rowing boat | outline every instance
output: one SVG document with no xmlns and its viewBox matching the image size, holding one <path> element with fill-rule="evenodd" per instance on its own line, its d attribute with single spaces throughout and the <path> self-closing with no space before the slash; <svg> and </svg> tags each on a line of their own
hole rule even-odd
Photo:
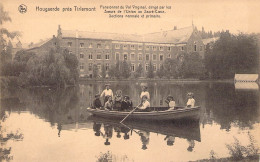
<svg viewBox="0 0 260 162">
<path fill-rule="evenodd" d="M 148 108 L 152 111 L 144 112 L 136 111 L 131 114 L 128 118 L 131 119 L 150 120 L 166 120 L 181 119 L 185 118 L 186 119 L 198 119 L 200 114 L 200 107 L 198 106 L 189 108 L 185 107 L 179 107 L 173 110 L 170 110 L 166 107 L 152 107 Z M 87 108 L 87 111 L 93 115 L 94 115 L 106 118 L 113 118 L 122 119 L 130 113 L 127 111 L 121 111 L 107 110 L 97 109 Z"/>
</svg>

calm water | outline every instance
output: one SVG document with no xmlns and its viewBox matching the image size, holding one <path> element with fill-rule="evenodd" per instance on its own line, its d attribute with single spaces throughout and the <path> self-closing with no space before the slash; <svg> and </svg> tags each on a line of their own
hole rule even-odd
<svg viewBox="0 0 260 162">
<path fill-rule="evenodd" d="M 260 142 L 256 137 L 257 131 L 259 134 L 260 124 L 259 91 L 254 89 L 236 89 L 234 83 L 164 83 L 150 82 L 148 90 L 151 96 L 151 106 L 165 106 L 164 100 L 169 94 L 173 95 L 178 105 L 184 105 L 186 102 L 186 93 L 192 91 L 195 95 L 196 104 L 202 107 L 200 121 L 177 121 L 164 123 L 152 122 L 134 122 L 130 121 L 126 122 L 126 126 L 121 125 L 115 121 L 91 117 L 85 110 L 91 103 L 96 93 L 101 93 L 105 85 L 102 83 L 82 84 L 77 88 L 71 88 L 60 91 L 56 91 L 48 88 L 44 89 L 11 90 L 2 92 L 1 109 L 1 119 L 4 115 L 8 118 L 2 123 L 2 132 L 15 132 L 22 133 L 24 138 L 18 141 L 14 140 L 9 140 L 1 145 L 6 148 L 12 147 L 9 156 L 15 161 L 95 161 L 105 153 L 110 152 L 113 160 L 124 161 L 185 161 L 209 158 L 213 150 L 216 157 L 229 157 L 229 152 L 225 144 L 230 144 L 234 142 L 234 137 L 238 139 L 242 145 L 247 145 L 249 141 L 248 133 L 255 137 L 256 143 Z M 120 82 L 122 83 L 112 83 L 111 87 L 114 92 L 119 89 L 122 90 L 124 95 L 130 95 L 135 106 L 139 103 L 140 83 Z"/>
</svg>

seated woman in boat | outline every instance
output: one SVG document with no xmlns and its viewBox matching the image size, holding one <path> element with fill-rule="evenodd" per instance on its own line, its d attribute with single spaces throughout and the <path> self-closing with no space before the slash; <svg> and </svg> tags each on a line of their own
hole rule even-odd
<svg viewBox="0 0 260 162">
<path fill-rule="evenodd" d="M 187 107 L 194 107 L 195 106 L 195 102 L 194 95 L 192 92 L 189 92 L 187 95 L 188 99 L 187 103 Z"/>
<path fill-rule="evenodd" d="M 141 100 L 143 96 L 147 96 L 147 99 L 150 100 L 150 95 L 148 91 L 146 90 L 148 89 L 147 84 L 143 84 L 142 87 L 142 91 L 140 96 Z"/>
<path fill-rule="evenodd" d="M 105 104 L 104 106 L 105 110 L 112 110 L 113 106 L 112 96 L 110 96 L 109 95 L 108 100 Z"/>
<path fill-rule="evenodd" d="M 137 107 L 142 111 L 146 111 L 148 107 L 149 109 L 150 105 L 150 104 L 146 95 L 145 94 L 142 98 L 142 103 L 140 107 Z"/>
<path fill-rule="evenodd" d="M 122 91 L 121 90 L 117 90 L 114 98 L 114 109 L 119 110 L 121 109 L 122 99 L 123 99 L 122 95 Z"/>
<path fill-rule="evenodd" d="M 103 107 L 102 106 L 100 99 L 100 95 L 98 94 L 95 95 L 95 100 L 93 102 L 93 107 L 94 109 L 99 108 Z"/>
<path fill-rule="evenodd" d="M 122 111 L 130 110 L 132 107 L 132 102 L 129 97 L 130 96 L 124 96 L 124 100 L 122 101 L 121 108 Z"/>
<path fill-rule="evenodd" d="M 165 101 L 168 105 L 169 109 L 167 110 L 174 110 L 175 104 L 175 102 L 173 96 L 168 96 L 166 100 Z"/>
</svg>

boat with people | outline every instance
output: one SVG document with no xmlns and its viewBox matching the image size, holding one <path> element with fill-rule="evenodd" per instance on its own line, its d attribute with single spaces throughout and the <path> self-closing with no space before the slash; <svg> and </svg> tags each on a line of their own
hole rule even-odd
<svg viewBox="0 0 260 162">
<path fill-rule="evenodd" d="M 113 118 L 122 119 L 129 115 L 128 118 L 131 119 L 151 120 L 165 120 L 184 119 L 198 119 L 200 114 L 200 106 L 196 106 L 194 107 L 175 107 L 175 109 L 170 109 L 167 107 L 149 107 L 145 112 L 143 111 L 136 111 L 132 112 L 129 116 L 130 111 L 121 111 L 100 109 L 94 109 L 90 107 L 86 110 L 94 116 L 98 116 L 106 118 Z"/>
</svg>

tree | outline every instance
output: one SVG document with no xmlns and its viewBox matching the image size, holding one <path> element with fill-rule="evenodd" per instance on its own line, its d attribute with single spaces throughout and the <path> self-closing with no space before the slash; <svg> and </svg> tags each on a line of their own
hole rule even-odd
<svg viewBox="0 0 260 162">
<path fill-rule="evenodd" d="M 98 78 L 98 68 L 96 64 L 94 64 L 93 67 L 93 74 L 92 75 L 94 79 Z"/>
<path fill-rule="evenodd" d="M 172 77 L 176 77 L 177 75 L 177 69 L 178 61 L 175 59 L 171 58 L 167 58 L 164 62 L 163 65 L 164 69 L 165 73 L 164 71 L 164 76 L 168 78 L 168 79 Z"/>
<path fill-rule="evenodd" d="M 131 76 L 131 72 L 130 65 L 124 60 L 121 64 L 121 75 L 122 77 L 127 79 L 128 78 Z"/>
<path fill-rule="evenodd" d="M 165 72 L 164 65 L 163 65 L 157 70 L 156 74 L 159 78 L 163 78 L 165 76 Z"/>
<path fill-rule="evenodd" d="M 103 64 L 101 68 L 101 74 L 102 78 L 105 78 L 106 76 L 106 70 L 104 64 Z"/>
<path fill-rule="evenodd" d="M 143 68 L 141 64 L 139 64 L 134 74 L 134 77 L 137 78 L 141 77 L 142 71 L 143 73 Z"/>
<path fill-rule="evenodd" d="M 20 33 L 18 32 L 9 32 L 8 29 L 2 27 L 2 26 L 4 23 L 5 22 L 11 22 L 11 18 L 9 16 L 8 12 L 4 11 L 4 8 L 2 4 L 0 2 L 0 27 L 1 25 L 0 32 L 0 53 L 1 53 L 0 57 L 1 65 L 2 65 L 7 62 L 11 60 L 11 52 L 9 48 L 10 48 L 9 40 L 20 36 Z M 9 43 L 9 47 L 8 45 Z"/>
<path fill-rule="evenodd" d="M 148 67 L 147 78 L 154 78 L 154 69 L 152 64 L 150 60 L 150 62 Z"/>
</svg>

